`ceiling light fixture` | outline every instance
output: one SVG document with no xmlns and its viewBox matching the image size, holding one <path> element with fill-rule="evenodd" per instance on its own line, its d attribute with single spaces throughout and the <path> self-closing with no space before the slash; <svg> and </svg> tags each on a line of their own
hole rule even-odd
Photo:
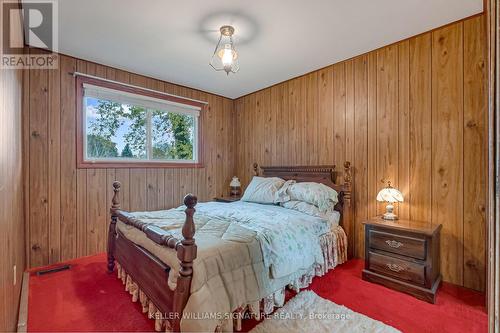
<svg viewBox="0 0 500 333">
<path fill-rule="evenodd" d="M 238 55 L 234 47 L 233 36 L 235 29 L 231 26 L 227 25 L 220 28 L 220 37 L 213 54 L 209 65 L 217 71 L 225 71 L 228 76 L 230 72 L 231 73 L 235 73 L 239 71 Z"/>
</svg>

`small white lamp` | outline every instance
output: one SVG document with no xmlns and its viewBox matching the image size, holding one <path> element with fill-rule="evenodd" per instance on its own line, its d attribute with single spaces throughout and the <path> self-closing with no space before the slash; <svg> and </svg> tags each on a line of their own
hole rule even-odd
<svg viewBox="0 0 500 333">
<path fill-rule="evenodd" d="M 230 184 L 230 195 L 234 197 L 236 197 L 240 195 L 241 193 L 241 184 L 239 179 L 237 178 L 239 177 L 234 176 L 231 181 Z"/>
<path fill-rule="evenodd" d="M 376 199 L 380 202 L 388 202 L 388 205 L 386 207 L 386 212 L 382 218 L 386 220 L 397 220 L 398 216 L 393 213 L 394 207 L 393 203 L 398 202 L 403 202 L 403 197 L 402 193 L 398 190 L 392 187 L 390 182 L 388 182 L 388 186 L 379 191 Z"/>
</svg>

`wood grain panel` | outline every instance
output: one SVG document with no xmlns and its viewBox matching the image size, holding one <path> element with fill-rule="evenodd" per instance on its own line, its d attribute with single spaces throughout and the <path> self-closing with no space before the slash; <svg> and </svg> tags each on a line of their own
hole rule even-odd
<svg viewBox="0 0 500 333">
<path fill-rule="evenodd" d="M 288 82 L 286 82 L 281 85 L 283 90 L 281 95 L 277 95 L 281 97 L 280 105 L 282 109 L 282 116 L 283 122 L 279 125 L 284 128 L 282 130 L 284 142 L 283 151 L 281 152 L 282 156 L 281 161 L 281 165 L 285 165 L 290 162 L 289 158 L 290 146 L 291 148 L 290 137 L 293 135 L 290 129 L 290 125 L 289 118 L 291 117 L 290 108 L 290 98 L 289 100 L 290 92 L 290 86 Z M 239 170 L 238 163 L 236 169 L 238 172 Z M 247 149 L 247 147 L 244 148 Z"/>
<path fill-rule="evenodd" d="M 432 171 L 432 222 L 443 224 L 441 239 L 441 270 L 445 280 L 459 285 L 463 284 L 463 38 L 463 24 L 459 23 L 433 32 L 432 59 Z"/>
<path fill-rule="evenodd" d="M 25 240 L 24 244 L 25 248 L 26 266 L 29 262 L 31 253 L 26 249 L 29 247 L 30 239 L 29 221 L 30 211 L 29 203 L 30 194 L 29 187 L 30 179 L 29 175 L 30 175 L 29 161 L 30 135 L 26 135 L 29 131 L 30 122 L 29 121 L 29 112 L 30 96 L 24 92 L 29 91 L 30 73 L 26 69 L 23 73 L 22 84 L 23 84 L 22 93 L 22 155 L 23 181 L 24 213 L 24 218 Z M 24 52 L 29 53 L 29 49 Z"/>
<path fill-rule="evenodd" d="M 335 159 L 334 154 L 334 146 L 332 143 L 334 140 L 333 125 L 334 127 L 333 96 L 333 70 L 331 66 L 318 71 L 318 114 L 316 118 L 318 123 L 318 164 L 327 165 L 334 163 Z"/>
<path fill-rule="evenodd" d="M 105 227 L 107 219 L 106 208 L 110 204 L 105 202 L 106 198 L 106 169 L 91 169 L 87 170 L 86 185 L 87 203 L 86 207 L 87 211 L 87 226 L 86 230 L 87 236 L 86 240 L 87 254 L 91 254 L 100 252 L 105 248 L 104 239 L 106 231 L 105 232 Z"/>
<path fill-rule="evenodd" d="M 354 204 L 356 208 L 354 216 L 354 242 L 356 247 L 354 253 L 355 256 L 360 257 L 364 254 L 364 243 L 362 240 L 364 237 L 364 227 L 362 222 L 369 218 L 368 213 L 368 181 L 367 177 L 368 157 L 368 104 L 367 55 L 354 58 L 354 92 L 355 96 L 354 113 L 354 125 L 355 129 L 354 150 L 354 158 L 352 161 L 354 164 L 354 193 L 357 193 L 354 197 Z"/>
<path fill-rule="evenodd" d="M 32 93 L 29 108 L 29 117 L 30 153 L 29 164 L 37 167 L 30 168 L 29 182 L 29 186 L 32 190 L 29 219 L 30 239 L 30 247 L 32 251 L 31 261 L 36 265 L 41 265 L 49 260 L 49 232 L 48 213 L 48 119 L 48 70 L 32 70 L 30 73 L 30 84 L 29 88 Z"/>
<path fill-rule="evenodd" d="M 274 153 L 274 142 L 273 137 L 275 137 L 274 129 L 276 125 L 275 122 L 275 116 L 272 115 L 271 110 L 270 104 L 271 90 L 264 90 L 262 94 L 261 103 L 262 115 L 261 119 L 265 122 L 262 124 L 264 139 L 265 137 L 264 144 L 262 148 L 263 155 L 262 160 L 265 165 L 270 165 L 272 160 L 272 156 Z"/>
<path fill-rule="evenodd" d="M 464 22 L 464 127 L 464 205 L 463 209 L 464 217 L 464 286 L 480 290 L 484 290 L 486 269 L 485 258 L 486 245 L 484 241 L 486 237 L 486 194 L 484 190 L 486 186 L 486 173 L 487 131 L 486 124 L 487 108 L 486 101 L 483 97 L 486 93 L 486 70 L 485 51 L 481 42 L 473 36 L 485 36 L 485 26 L 484 17 L 478 17 Z"/>
<path fill-rule="evenodd" d="M 287 158 L 285 161 L 285 165 L 292 164 L 295 162 L 295 164 L 301 164 L 301 160 L 302 156 L 301 151 L 301 145 L 300 138 L 302 137 L 300 119 L 301 119 L 300 115 L 303 109 L 301 111 L 301 89 L 300 78 L 289 81 L 288 85 L 289 99 L 289 110 L 288 135 L 289 145 L 287 153 Z"/>
<path fill-rule="evenodd" d="M 346 152 L 345 136 L 346 120 L 346 101 L 345 78 L 346 76 L 344 63 L 334 64 L 332 69 L 334 78 L 333 92 L 334 96 L 333 112 L 334 116 L 333 128 L 334 138 L 333 142 L 335 163 L 340 164 L 345 160 Z M 342 182 L 342 179 L 338 180 Z"/>
<path fill-rule="evenodd" d="M 87 169 L 78 169 L 77 172 L 77 185 L 78 183 L 77 192 L 77 221 L 76 219 L 77 227 L 76 254 L 79 258 L 81 256 L 85 256 L 88 254 L 87 247 L 87 229 L 88 231 L 87 225 L 88 221 L 87 216 Z"/>
<path fill-rule="evenodd" d="M 304 77 L 304 86 L 305 84 L 304 93 L 305 97 L 303 101 L 305 103 L 304 108 L 305 112 L 300 112 L 304 115 L 303 124 L 303 134 L 304 136 L 301 141 L 302 147 L 302 162 L 306 165 L 318 165 L 319 156 L 320 152 L 318 148 L 318 77 L 317 72 L 314 72 Z"/>
<path fill-rule="evenodd" d="M 432 93 L 431 87 L 432 41 L 431 33 L 427 33 L 410 40 L 410 83 L 409 94 L 410 124 L 409 128 L 410 134 L 410 152 L 409 156 L 410 172 L 410 192 L 406 199 L 410 201 L 410 218 L 416 220 L 427 221 L 431 221 L 431 205 L 432 197 L 431 192 L 432 184 L 431 165 L 432 125 L 432 103 L 431 99 Z"/>
<path fill-rule="evenodd" d="M 269 154 L 269 161 L 268 165 L 275 164 L 279 164 L 281 160 L 282 156 L 282 148 L 276 149 L 279 147 L 283 147 L 283 126 L 281 125 L 283 122 L 283 111 L 281 105 L 282 86 L 278 85 L 270 88 L 269 91 L 269 97 L 268 116 L 271 123 L 269 127 L 269 133 L 268 135 L 271 141 L 270 148 L 271 146 L 271 150 Z M 233 160 L 233 169 L 235 168 L 234 164 L 236 160 Z M 237 131 L 233 134 L 237 137 Z M 236 122 L 236 117 L 234 119 Z"/>
<path fill-rule="evenodd" d="M 354 161 L 355 123 L 355 113 L 354 115 L 355 107 L 355 94 L 354 87 L 355 89 L 354 72 L 354 62 L 355 61 L 351 60 L 346 61 L 345 70 L 346 78 L 345 76 L 346 98 L 345 127 L 345 161 Z M 356 173 L 354 172 L 353 182 L 353 186 L 355 186 L 356 180 Z"/>
<path fill-rule="evenodd" d="M 215 115 L 215 107 L 214 102 L 217 97 L 210 95 L 205 95 L 204 97 L 209 103 L 205 109 L 203 114 L 207 116 L 203 120 L 205 125 L 204 128 L 205 130 L 204 135 L 213 140 L 205 140 L 204 154 L 205 154 L 204 162 L 206 166 L 205 171 L 205 180 L 201 183 L 204 184 L 205 194 L 207 197 L 212 198 L 216 196 L 215 173 L 216 162 L 215 149 L 215 141 L 214 139 L 218 134 L 216 130 L 216 123 L 217 119 Z M 173 192 L 174 194 L 174 202 L 180 202 L 181 198 L 176 196 L 180 193 L 174 186 Z M 179 169 L 174 174 L 179 174 Z M 178 177 L 174 180 L 177 182 L 179 178 Z"/>
<path fill-rule="evenodd" d="M 484 262 L 485 248 L 484 219 L 486 151 L 485 86 L 484 67 L 485 33 L 481 22 L 483 18 L 478 16 L 371 52 L 282 83 L 269 88 L 271 114 L 260 104 L 258 110 L 255 101 L 266 95 L 264 90 L 235 100 L 237 137 L 235 170 L 246 185 L 252 176 L 251 163 L 267 163 L 269 159 L 264 151 L 269 139 L 265 120 L 276 118 L 276 156 L 269 161 L 272 165 L 319 163 L 334 163 L 341 166 L 346 159 L 354 163 L 355 253 L 363 257 L 364 241 L 359 221 L 384 211 L 385 205 L 376 203 L 375 196 L 388 180 L 405 194 L 405 203 L 396 206 L 400 216 L 442 225 L 442 270 L 445 280 L 480 290 L 484 289 Z"/>
<path fill-rule="evenodd" d="M 61 56 L 58 70 L 60 77 L 60 98 L 61 112 L 60 116 L 61 128 L 60 134 L 61 146 L 61 211 L 60 215 L 61 233 L 65 237 L 61 237 L 61 260 L 65 260 L 73 258 L 77 256 L 76 246 L 78 234 L 77 218 L 77 181 L 76 158 L 76 115 L 75 81 L 74 77 L 68 74 L 76 71 L 76 60 L 72 58 Z M 31 97 L 31 90 L 23 92 Z M 29 267 L 35 266 L 30 259 Z M 30 164 L 30 169 L 35 167 Z M 30 196 L 30 206 L 32 201 Z"/>
<path fill-rule="evenodd" d="M 410 194 L 409 187 L 410 165 L 409 161 L 410 147 L 410 137 L 409 90 L 409 41 L 408 40 L 398 44 L 398 188 L 402 193 L 408 199 L 402 203 L 398 204 L 400 219 L 408 219 L 410 215 L 409 194 Z"/>
<path fill-rule="evenodd" d="M 24 95 L 29 105 L 25 122 L 28 130 L 24 135 L 25 142 L 29 143 L 26 152 L 29 188 L 27 199 L 29 222 L 29 244 L 25 244 L 29 255 L 29 266 L 47 265 L 63 260 L 105 251 L 112 182 L 116 179 L 122 183 L 121 198 L 122 207 L 132 210 L 163 209 L 181 205 L 184 194 L 191 192 L 197 195 L 200 201 L 210 200 L 217 195 L 228 194 L 229 181 L 234 172 L 235 150 L 233 127 L 233 104 L 232 100 L 145 77 L 90 62 L 61 55 L 59 69 L 48 71 L 30 71 Z M 76 110 L 75 79 L 70 73 L 76 71 L 192 98 L 208 101 L 209 105 L 201 112 L 201 120 L 204 131 L 204 168 L 196 169 L 135 169 L 116 169 L 110 168 L 76 169 Z"/>
<path fill-rule="evenodd" d="M 55 262 L 60 261 L 60 240 L 61 236 L 60 215 L 60 152 L 60 77 L 57 71 L 48 70 L 48 107 L 48 175 L 48 203 L 49 225 L 49 261 Z"/>
<path fill-rule="evenodd" d="M 377 202 L 373 200 L 379 192 L 379 183 L 377 180 L 377 122 L 376 120 L 377 114 L 377 57 L 376 52 L 370 52 L 367 57 L 367 115 L 368 119 L 367 130 L 367 182 L 368 204 L 367 208 L 369 217 L 375 216 L 377 213 Z"/>
<path fill-rule="evenodd" d="M 223 152 L 224 158 L 222 162 L 224 170 L 222 174 L 223 179 L 218 182 L 221 187 L 220 193 L 226 195 L 229 184 L 234 174 L 235 164 L 235 119 L 233 111 L 234 109 L 234 104 L 232 100 L 224 99 L 222 102 L 221 120 L 225 125 L 226 130 L 224 134 L 224 140 L 225 148 Z M 273 138 L 274 136 L 274 130 L 276 127 L 276 122 L 275 118 L 271 120 L 270 130 Z M 274 139 L 271 146 L 270 156 L 273 156 L 276 145 Z M 200 187 L 193 177 L 193 186 L 197 186 L 195 190 Z M 271 115 L 270 106 L 269 106 L 269 112 Z M 270 92 L 269 94 L 269 103 L 270 101 Z M 233 115 L 228 117 L 227 114 Z M 194 169 L 192 170 L 195 177 Z M 197 97 L 196 93 L 193 97 Z"/>
<path fill-rule="evenodd" d="M 23 200 L 24 192 L 24 185 L 29 186 L 29 183 L 24 183 L 24 178 L 29 179 L 29 170 L 22 168 L 29 163 L 28 157 L 22 155 L 22 150 L 28 150 L 34 143 L 28 138 L 23 139 L 22 134 L 23 130 L 29 132 L 29 112 L 23 114 L 22 109 L 29 109 L 29 101 L 24 105 L 25 101 L 22 94 L 23 89 L 29 88 L 29 71 L 1 69 L 0 74 L 0 207 L 0 262 L 0 332 L 11 332 L 16 331 L 17 319 L 17 312 L 19 303 L 23 272 L 25 268 L 25 249 L 29 241 L 25 242 L 25 220 Z M 1 0 L 0 7 L 5 2 Z M 14 275 L 14 265 L 17 269 Z"/>
</svg>

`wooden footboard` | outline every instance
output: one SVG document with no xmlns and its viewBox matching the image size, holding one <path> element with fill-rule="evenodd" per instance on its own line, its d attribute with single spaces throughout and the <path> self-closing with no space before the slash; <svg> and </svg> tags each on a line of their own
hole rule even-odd
<svg viewBox="0 0 500 333">
<path fill-rule="evenodd" d="M 121 184 L 115 180 L 113 184 L 114 194 L 110 211 L 111 217 L 109 228 L 107 265 L 109 273 L 114 271 L 116 258 L 124 268 L 141 287 L 144 293 L 152 300 L 162 313 L 166 314 L 172 328 L 176 332 L 180 332 L 180 322 L 183 310 L 189 297 L 193 270 L 193 262 L 197 254 L 197 248 L 194 237 L 195 231 L 195 225 L 193 219 L 197 197 L 191 194 L 186 195 L 184 199 L 186 219 L 182 228 L 183 239 L 179 240 L 160 228 L 143 223 L 135 218 L 129 213 L 120 209 L 119 194 Z M 127 240 L 121 233 L 117 232 L 116 225 L 118 220 L 134 227 L 144 232 L 149 239 L 158 244 L 175 250 L 180 263 L 180 269 L 175 291 L 171 291 L 168 286 L 167 281 L 170 268 L 149 252 L 141 247 Z"/>
</svg>

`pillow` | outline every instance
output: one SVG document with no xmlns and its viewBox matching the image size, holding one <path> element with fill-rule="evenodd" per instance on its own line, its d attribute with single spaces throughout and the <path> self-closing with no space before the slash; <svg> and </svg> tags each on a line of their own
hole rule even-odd
<svg viewBox="0 0 500 333">
<path fill-rule="evenodd" d="M 276 203 L 277 194 L 278 190 L 282 187 L 286 180 L 276 177 L 269 177 L 269 178 L 254 176 L 252 180 L 246 189 L 241 199 L 241 201 L 253 202 L 257 203 L 272 204 Z"/>
<path fill-rule="evenodd" d="M 287 193 L 292 201 L 301 201 L 317 206 L 321 212 L 333 211 L 335 206 L 338 201 L 338 193 L 331 188 L 325 185 L 320 183 L 310 182 L 302 182 L 296 183 L 288 187 Z"/>
<path fill-rule="evenodd" d="M 322 212 L 314 205 L 301 201 L 289 201 L 280 203 L 281 206 L 285 208 L 294 210 L 299 211 L 306 214 L 323 219 L 329 222 L 331 226 L 338 226 L 339 223 L 340 213 L 336 211 Z"/>
<path fill-rule="evenodd" d="M 293 200 L 294 201 L 289 201 L 280 203 L 281 206 L 285 208 L 299 211 L 312 216 L 321 217 L 323 217 L 327 214 L 320 211 L 319 208 L 314 205 L 310 204 L 306 202 Z"/>
<path fill-rule="evenodd" d="M 287 180 L 279 190 L 277 191 L 275 201 L 277 203 L 281 203 L 286 202 L 291 200 L 290 197 L 290 196 L 288 193 L 288 188 L 297 182 L 294 180 Z"/>
</svg>

